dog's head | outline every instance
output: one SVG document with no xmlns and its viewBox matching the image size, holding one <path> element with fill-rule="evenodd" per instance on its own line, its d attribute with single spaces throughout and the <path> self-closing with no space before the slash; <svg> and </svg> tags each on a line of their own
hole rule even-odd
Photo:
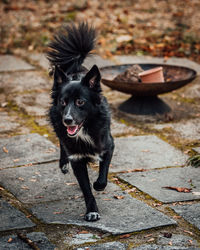
<svg viewBox="0 0 200 250">
<path fill-rule="evenodd" d="M 100 82 L 101 76 L 98 67 L 95 65 L 85 74 L 66 75 L 59 67 L 55 67 L 54 78 L 54 83 L 52 95 L 54 101 L 54 105 L 56 105 L 57 109 L 60 113 L 62 117 L 62 122 L 66 129 L 69 137 L 75 137 L 84 125 L 87 120 L 96 113 L 101 102 L 101 89 Z"/>
</svg>

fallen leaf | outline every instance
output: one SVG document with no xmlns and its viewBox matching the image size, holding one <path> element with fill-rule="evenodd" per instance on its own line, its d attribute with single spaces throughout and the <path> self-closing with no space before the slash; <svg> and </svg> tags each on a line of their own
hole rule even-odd
<svg viewBox="0 0 200 250">
<path fill-rule="evenodd" d="M 193 242 L 192 240 L 188 240 L 188 241 L 192 246 Z"/>
<path fill-rule="evenodd" d="M 49 153 L 56 152 L 56 150 L 52 148 L 49 148 L 49 149 L 45 151 L 45 153 Z"/>
<path fill-rule="evenodd" d="M 45 196 L 35 196 L 36 199 L 40 199 L 44 197 Z"/>
<path fill-rule="evenodd" d="M 20 177 L 19 176 L 18 180 L 23 181 L 24 181 L 24 178 Z"/>
<path fill-rule="evenodd" d="M 89 232 L 85 230 L 78 232 L 78 234 L 88 234 Z"/>
<path fill-rule="evenodd" d="M 29 218 L 33 215 L 28 215 L 25 217 Z"/>
<path fill-rule="evenodd" d="M 172 217 L 175 219 L 179 219 L 183 217 L 179 216 L 176 215 Z"/>
<path fill-rule="evenodd" d="M 165 233 L 164 231 L 163 236 L 167 238 L 171 238 L 172 237 L 172 233 L 166 232 Z"/>
<path fill-rule="evenodd" d="M 153 203 L 153 206 L 156 207 L 162 206 L 162 203 Z"/>
<path fill-rule="evenodd" d="M 57 211 L 53 212 L 53 214 L 60 214 L 64 212 L 61 211 Z"/>
<path fill-rule="evenodd" d="M 136 188 L 132 188 L 127 190 L 124 192 L 130 193 L 131 192 L 135 192 L 136 190 Z"/>
<path fill-rule="evenodd" d="M 6 153 L 8 153 L 9 152 L 6 147 L 3 147 L 3 151 Z"/>
<path fill-rule="evenodd" d="M 38 180 L 34 179 L 29 180 L 32 182 L 36 182 Z"/>
<path fill-rule="evenodd" d="M 30 189 L 26 186 L 22 186 L 21 188 L 25 190 L 29 190 Z"/>
<path fill-rule="evenodd" d="M 76 185 L 78 184 L 76 183 L 65 183 L 67 186 Z"/>
<path fill-rule="evenodd" d="M 168 244 L 168 245 L 172 246 L 172 242 L 171 240 Z"/>
<path fill-rule="evenodd" d="M 121 235 L 120 238 L 121 239 L 127 238 L 131 236 L 131 234 L 123 234 L 125 235 Z"/>
<path fill-rule="evenodd" d="M 147 234 L 149 235 L 145 235 L 144 238 L 147 238 L 152 236 L 154 234 Z"/>
<path fill-rule="evenodd" d="M 133 39 L 133 37 L 129 35 L 120 35 L 122 36 L 118 36 L 116 40 L 118 43 L 125 42 L 127 42 Z"/>
<path fill-rule="evenodd" d="M 113 178 L 110 180 L 114 181 L 118 181 L 118 178 Z"/>
<path fill-rule="evenodd" d="M 8 102 L 3 102 L 2 104 L 1 102 L 1 107 L 3 107 L 3 108 L 7 106 Z"/>
<path fill-rule="evenodd" d="M 29 164 L 25 164 L 24 167 L 32 166 L 34 164 L 31 163 L 27 163 Z"/>
<path fill-rule="evenodd" d="M 79 195 L 75 196 L 72 198 L 77 199 L 81 197 L 82 196 L 77 196 Z"/>
<path fill-rule="evenodd" d="M 149 150 L 145 149 L 147 150 L 143 150 L 140 152 L 150 152 L 150 150 Z"/>
<path fill-rule="evenodd" d="M 13 159 L 13 162 L 19 162 L 19 159 Z"/>
<path fill-rule="evenodd" d="M 7 242 L 9 243 L 13 241 L 12 237 L 11 239 L 10 237 Z"/>
<path fill-rule="evenodd" d="M 183 230 L 184 232 L 189 234 L 192 235 L 193 235 L 193 233 L 187 230 Z"/>
<path fill-rule="evenodd" d="M 154 238 L 149 238 L 151 239 L 147 240 L 147 242 L 151 242 L 155 240 Z"/>
<path fill-rule="evenodd" d="M 108 201 L 111 201 L 113 199 L 106 198 L 102 200 Z"/>
<path fill-rule="evenodd" d="M 126 171 L 121 171 L 121 173 L 125 173 L 136 172 L 144 172 L 148 170 L 145 169 L 130 169 Z"/>
<path fill-rule="evenodd" d="M 164 188 L 177 191 L 178 192 L 182 192 L 187 193 L 191 192 L 192 188 L 179 187 L 175 187 L 166 186 L 161 188 Z"/>
<path fill-rule="evenodd" d="M 4 190 L 4 188 L 0 187 L 0 190 Z"/>
<path fill-rule="evenodd" d="M 124 196 L 120 196 L 114 195 L 113 197 L 116 199 L 124 199 Z"/>
</svg>

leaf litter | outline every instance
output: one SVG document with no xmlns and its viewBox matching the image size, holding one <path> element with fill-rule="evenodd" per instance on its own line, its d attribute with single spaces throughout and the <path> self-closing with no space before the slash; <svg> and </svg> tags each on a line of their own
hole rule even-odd
<svg viewBox="0 0 200 250">
<path fill-rule="evenodd" d="M 179 187 L 171 186 L 164 186 L 166 187 L 161 187 L 163 188 L 178 191 L 176 192 L 190 193 L 192 189 L 192 188 Z"/>
</svg>

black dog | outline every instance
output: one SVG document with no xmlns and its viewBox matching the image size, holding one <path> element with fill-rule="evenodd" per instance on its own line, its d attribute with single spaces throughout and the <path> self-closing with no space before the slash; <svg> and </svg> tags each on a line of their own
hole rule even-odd
<svg viewBox="0 0 200 250">
<path fill-rule="evenodd" d="M 95 30 L 86 23 L 80 23 L 77 27 L 73 24 L 66 27 L 57 34 L 49 45 L 50 49 L 47 56 L 54 69 L 54 82 L 52 90 L 52 96 L 53 102 L 49 113 L 51 122 L 60 141 L 60 146 L 61 150 L 60 157 L 60 167 L 63 174 L 67 173 L 67 166 L 70 162 L 74 173 L 78 181 L 84 196 L 87 210 L 85 216 L 85 220 L 90 221 L 95 221 L 100 219 L 96 202 L 91 190 L 87 169 L 87 164 L 95 159 L 99 159 L 99 175 L 96 181 L 93 185 L 94 189 L 98 191 L 104 190 L 107 184 L 107 178 L 109 165 L 113 154 L 114 144 L 110 131 L 110 113 L 106 98 L 102 96 L 100 82 L 101 76 L 98 68 L 95 64 L 88 72 L 82 65 L 84 60 L 94 48 L 95 36 Z"/>
</svg>

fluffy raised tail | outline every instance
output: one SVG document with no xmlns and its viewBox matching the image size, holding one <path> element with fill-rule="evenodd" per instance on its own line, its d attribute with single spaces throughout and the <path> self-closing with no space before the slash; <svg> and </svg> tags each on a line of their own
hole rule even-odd
<svg viewBox="0 0 200 250">
<path fill-rule="evenodd" d="M 86 23 L 82 22 L 76 26 L 75 24 L 68 25 L 62 28 L 56 36 L 55 34 L 53 41 L 49 45 L 50 50 L 47 54 L 47 57 L 52 65 L 59 66 L 64 72 L 68 74 L 75 73 L 81 71 L 81 66 L 84 60 L 91 52 L 94 49 L 95 45 L 96 34 L 95 30 Z"/>
</svg>

